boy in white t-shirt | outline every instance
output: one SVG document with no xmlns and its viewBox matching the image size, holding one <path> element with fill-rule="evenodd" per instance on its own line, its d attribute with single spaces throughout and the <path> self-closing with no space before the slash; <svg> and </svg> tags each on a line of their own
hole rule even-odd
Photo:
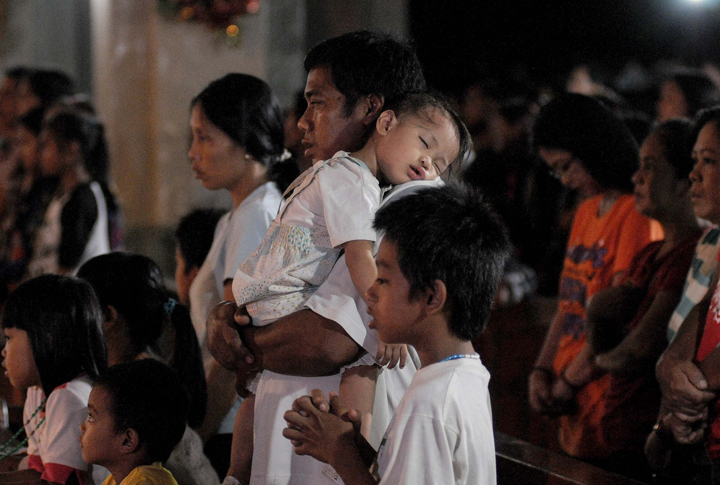
<svg viewBox="0 0 720 485">
<path fill-rule="evenodd" d="M 366 296 L 378 337 L 385 342 L 411 344 L 416 348 L 422 364 L 398 407 L 377 453 L 360 434 L 361 418 L 355 409 L 349 411 L 339 396 L 331 394 L 329 406 L 321 392 L 298 399 L 285 417 L 289 427 L 282 434 L 293 442 L 297 454 L 307 454 L 331 465 L 346 484 L 413 484 L 420 483 L 489 485 L 496 482 L 494 443 L 488 383 L 490 377 L 470 343 L 484 328 L 509 250 L 508 236 L 500 220 L 474 192 L 458 186 L 421 190 L 378 210 L 374 228 L 385 233 L 377 257 L 378 277 Z"/>
<path fill-rule="evenodd" d="M 415 93 L 405 96 L 380 114 L 365 146 L 355 153 L 339 152 L 330 160 L 318 162 L 297 179 L 288 190 L 290 194 L 260 245 L 238 270 L 233 281 L 233 293 L 238 307 L 245 306 L 255 325 L 266 325 L 281 317 L 299 310 L 316 289 L 323 283 L 335 263 L 343 252 L 354 285 L 360 295 L 364 295 L 377 276 L 373 253 L 373 244 L 376 238 L 372 220 L 381 198 L 381 186 L 437 178 L 454 160 L 464 157 L 470 140 L 465 127 L 444 99 L 428 93 Z M 367 437 L 374 398 L 375 359 L 366 355 L 344 373 L 339 392 L 365 416 L 363 432 Z M 234 431 L 249 438 L 241 440 L 234 436 L 233 461 L 229 474 L 243 482 L 249 475 L 250 424 L 254 400 L 252 396 L 243 402 Z M 405 353 L 404 346 L 381 346 L 377 356 Z"/>
</svg>

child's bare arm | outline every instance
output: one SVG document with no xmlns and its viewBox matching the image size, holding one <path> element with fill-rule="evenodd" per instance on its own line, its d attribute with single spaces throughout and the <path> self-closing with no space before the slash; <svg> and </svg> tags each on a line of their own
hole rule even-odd
<svg viewBox="0 0 720 485">
<path fill-rule="evenodd" d="M 373 255 L 373 242 L 365 240 L 354 240 L 346 243 L 344 248 L 345 252 L 346 263 L 353 283 L 359 295 L 365 300 L 367 291 L 372 285 L 377 278 L 377 269 Z"/>
<path fill-rule="evenodd" d="M 362 423 L 360 431 L 365 439 L 369 439 L 377 378 L 379 374 L 380 368 L 374 365 L 359 365 L 346 369 L 343 373 L 339 389 L 340 396 L 347 405 L 349 409 L 353 409 L 357 411 L 361 417 Z"/>
<path fill-rule="evenodd" d="M 370 241 L 360 240 L 348 241 L 344 247 L 346 262 L 353 283 L 359 295 L 365 300 L 367 291 L 372 285 L 377 278 L 377 269 L 372 250 L 374 244 Z M 403 344 L 390 344 L 380 343 L 376 359 L 383 365 L 388 364 L 388 368 L 393 368 L 399 361 L 401 368 L 404 367 L 407 354 L 407 347 Z"/>
<path fill-rule="evenodd" d="M 231 456 L 230 465 L 227 475 L 235 478 L 241 483 L 249 483 L 250 479 L 253 450 L 254 414 L 255 394 L 250 393 L 243 401 L 237 413 L 232 437 Z"/>
</svg>

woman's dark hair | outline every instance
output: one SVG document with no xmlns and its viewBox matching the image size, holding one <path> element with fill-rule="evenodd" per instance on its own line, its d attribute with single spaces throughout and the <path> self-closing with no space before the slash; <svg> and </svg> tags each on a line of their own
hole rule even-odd
<svg viewBox="0 0 720 485">
<path fill-rule="evenodd" d="M 19 118 L 18 123 L 31 133 L 33 133 L 37 138 L 42 128 L 43 124 L 43 120 L 45 112 L 45 108 L 41 107 L 37 107 L 30 110 L 25 114 Z"/>
<path fill-rule="evenodd" d="M 674 82 L 681 90 L 688 109 L 687 116 L 692 117 L 700 110 L 720 102 L 720 93 L 717 87 L 708 76 L 701 71 L 691 70 L 681 70 L 670 75 L 665 81 L 668 82 Z"/>
<path fill-rule="evenodd" d="M 720 128 L 720 104 L 699 111 L 693 120 L 690 142 L 690 154 L 692 151 L 692 147 L 696 141 L 702 128 L 709 123 L 714 123 L 719 130 Z"/>
<path fill-rule="evenodd" d="M 166 461 L 183 436 L 187 422 L 189 403 L 188 396 L 177 373 L 161 362 L 151 359 L 143 359 L 111 366 L 95 381 L 94 388 L 100 388 L 106 391 L 110 398 L 110 410 L 117 433 L 132 429 L 137 432 L 140 445 L 149 461 Z"/>
<path fill-rule="evenodd" d="M 98 300 L 91 286 L 78 278 L 55 275 L 43 275 L 23 283 L 9 296 L 4 308 L 2 318 L 2 328 L 15 328 L 27 332 L 36 366 L 40 377 L 43 391 L 47 396 L 56 388 L 84 372 L 93 380 L 108 366 L 102 330 L 102 314 Z"/>
<path fill-rule="evenodd" d="M 52 132 L 60 149 L 65 149 L 73 141 L 78 143 L 84 166 L 91 178 L 101 186 L 109 214 L 113 215 L 118 213 L 120 209 L 116 198 L 109 186 L 109 155 L 107 142 L 104 131 L 104 126 L 95 118 L 87 114 L 71 109 L 63 109 L 46 121 L 45 128 Z"/>
<path fill-rule="evenodd" d="M 533 129 L 533 142 L 535 147 L 568 151 L 583 164 L 593 178 L 605 189 L 617 189 L 627 193 L 632 190 L 631 178 L 638 166 L 638 146 L 626 125 L 611 111 L 592 98 L 577 94 L 564 94 L 552 100 L 541 109 Z"/>
<path fill-rule="evenodd" d="M 258 161 L 269 167 L 279 160 L 284 150 L 284 135 L 281 110 L 269 86 L 263 81 L 251 75 L 235 73 L 231 73 L 212 82 L 193 99 L 191 105 L 199 105 L 209 120 Z"/>
<path fill-rule="evenodd" d="M 219 220 L 226 211 L 215 209 L 196 209 L 184 216 L 180 221 L 175 232 L 175 236 L 180 253 L 185 263 L 186 274 L 190 272 L 193 268 L 200 268 L 202 265 L 212 245 L 215 230 Z"/>
<path fill-rule="evenodd" d="M 690 120 L 682 118 L 668 120 L 657 125 L 651 132 L 649 136 L 656 135 L 658 136 L 661 146 L 668 163 L 672 166 L 676 176 L 679 179 L 687 179 L 693 167 L 694 162 L 691 156 L 692 149 L 692 145 L 695 140 L 691 138 L 692 130 L 692 126 Z"/>
<path fill-rule="evenodd" d="M 204 417 L 207 395 L 202 358 L 196 334 L 186 307 L 169 298 L 163 285 L 161 271 L 151 259 L 138 254 L 115 252 L 92 258 L 79 269 L 78 276 L 88 281 L 97 294 L 102 309 L 112 306 L 125 322 L 131 342 L 132 354 L 136 356 L 149 348 L 162 355 L 158 345 L 166 323 L 170 323 L 173 343 L 168 363 L 183 379 L 188 393 L 192 400 L 188 421 L 191 427 L 198 427 Z"/>
</svg>

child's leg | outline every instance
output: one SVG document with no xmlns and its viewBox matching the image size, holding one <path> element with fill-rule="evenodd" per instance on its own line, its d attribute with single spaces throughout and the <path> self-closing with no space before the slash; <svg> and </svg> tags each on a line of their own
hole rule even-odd
<svg viewBox="0 0 720 485">
<path fill-rule="evenodd" d="M 233 434 L 230 463 L 230 467 L 227 475 L 235 478 L 243 485 L 248 484 L 250 480 L 253 451 L 254 427 L 253 428 L 254 416 L 255 394 L 249 393 L 242 403 L 236 417 Z"/>
<path fill-rule="evenodd" d="M 356 409 L 362 418 L 361 433 L 365 438 L 369 440 L 370 431 L 372 420 L 372 414 L 375 396 L 375 390 L 377 378 L 380 371 L 380 367 L 375 365 L 359 365 L 345 370 L 342 376 L 339 390 L 339 394 L 349 409 Z"/>
</svg>

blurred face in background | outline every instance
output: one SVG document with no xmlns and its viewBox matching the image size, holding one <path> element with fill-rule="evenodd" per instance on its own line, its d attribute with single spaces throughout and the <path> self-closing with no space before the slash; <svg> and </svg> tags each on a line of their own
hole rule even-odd
<svg viewBox="0 0 720 485">
<path fill-rule="evenodd" d="M 687 180 L 682 180 L 677 178 L 675 171 L 667 159 L 664 147 L 658 134 L 654 133 L 645 139 L 640 149 L 640 162 L 638 170 L 633 174 L 632 179 L 634 186 L 635 204 L 637 212 L 651 218 L 665 222 L 670 214 L 677 213 L 687 201 Z"/>
<path fill-rule="evenodd" d="M 696 216 L 710 221 L 716 224 L 720 222 L 720 131 L 716 122 L 710 121 L 700 131 L 692 152 L 695 165 L 689 177 L 692 183 L 690 192 Z"/>
<path fill-rule="evenodd" d="M 15 135 L 15 147 L 17 156 L 24 169 L 25 173 L 33 173 L 37 170 L 38 148 L 38 136 L 23 126 L 21 125 L 16 128 Z"/>
</svg>

